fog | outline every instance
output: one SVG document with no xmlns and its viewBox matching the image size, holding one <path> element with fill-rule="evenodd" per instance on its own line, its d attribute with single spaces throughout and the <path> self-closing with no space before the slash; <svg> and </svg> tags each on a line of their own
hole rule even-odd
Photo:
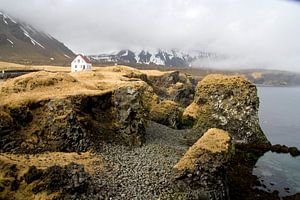
<svg viewBox="0 0 300 200">
<path fill-rule="evenodd" d="M 77 0 L 0 0 L 0 9 L 12 16 L 24 21 L 41 30 L 50 34 L 65 44 L 76 53 L 95 54 L 116 51 L 122 49 L 176 49 L 183 51 L 200 50 L 219 54 L 229 58 L 218 62 L 206 63 L 211 67 L 234 68 L 254 68 L 258 67 L 267 68 L 300 71 L 300 5 L 297 1 L 279 0 L 169 0 L 89 0 L 82 1 Z"/>
</svg>

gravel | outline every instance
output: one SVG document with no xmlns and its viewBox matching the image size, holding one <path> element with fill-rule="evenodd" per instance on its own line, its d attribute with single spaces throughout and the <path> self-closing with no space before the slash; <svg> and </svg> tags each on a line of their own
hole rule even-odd
<svg viewBox="0 0 300 200">
<path fill-rule="evenodd" d="M 175 130 L 154 122 L 150 122 L 146 132 L 146 142 L 142 147 L 128 148 L 130 147 L 111 144 L 102 144 L 99 148 L 97 153 L 103 157 L 105 165 L 105 169 L 104 172 L 99 172 L 95 178 L 95 185 L 97 185 L 99 191 L 95 197 L 97 199 L 168 199 L 195 199 L 191 196 L 198 192 L 192 190 L 186 186 L 184 188 L 172 180 L 172 168 L 184 154 L 188 147 L 184 142 L 184 136 L 187 131 L 183 130 Z"/>
</svg>

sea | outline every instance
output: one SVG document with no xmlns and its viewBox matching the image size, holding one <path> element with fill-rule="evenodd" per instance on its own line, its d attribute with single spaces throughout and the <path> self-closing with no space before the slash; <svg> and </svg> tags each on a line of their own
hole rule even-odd
<svg viewBox="0 0 300 200">
<path fill-rule="evenodd" d="M 259 117 L 261 126 L 269 141 L 273 144 L 283 144 L 289 146 L 294 146 L 300 149 L 300 87 L 258 87 L 258 95 L 260 99 Z M 288 154 L 281 154 L 270 152 L 266 152 L 257 162 L 253 170 L 253 174 L 256 175 L 264 186 L 258 188 L 270 192 L 279 191 L 279 197 L 289 196 L 300 192 L 300 156 L 296 157 L 293 157 Z"/>
</svg>

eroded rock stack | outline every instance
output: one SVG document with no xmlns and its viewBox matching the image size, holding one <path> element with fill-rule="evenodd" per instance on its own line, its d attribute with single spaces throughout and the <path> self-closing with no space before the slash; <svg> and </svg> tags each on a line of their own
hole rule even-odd
<svg viewBox="0 0 300 200">
<path fill-rule="evenodd" d="M 258 115 L 259 101 L 256 86 L 244 78 L 237 76 L 209 75 L 197 84 L 194 100 L 186 109 L 183 114 L 183 122 L 187 125 L 194 127 L 194 138 L 196 139 L 200 137 L 204 132 L 210 128 L 220 128 L 229 132 L 232 138 L 237 142 L 249 145 L 267 144 L 269 143 L 261 129 L 259 123 Z"/>
</svg>

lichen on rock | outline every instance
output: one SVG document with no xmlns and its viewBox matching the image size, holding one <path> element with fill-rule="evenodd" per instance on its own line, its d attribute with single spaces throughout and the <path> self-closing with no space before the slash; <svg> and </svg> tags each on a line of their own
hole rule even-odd
<svg viewBox="0 0 300 200">
<path fill-rule="evenodd" d="M 183 106 L 187 106 L 188 105 L 192 102 L 194 95 L 195 89 L 195 85 L 196 85 L 195 81 L 190 75 L 181 73 L 178 71 L 164 72 L 160 72 L 152 70 L 144 70 L 147 75 L 147 82 L 152 88 L 153 86 L 154 91 L 160 98 L 173 101 L 178 103 Z"/>
</svg>

